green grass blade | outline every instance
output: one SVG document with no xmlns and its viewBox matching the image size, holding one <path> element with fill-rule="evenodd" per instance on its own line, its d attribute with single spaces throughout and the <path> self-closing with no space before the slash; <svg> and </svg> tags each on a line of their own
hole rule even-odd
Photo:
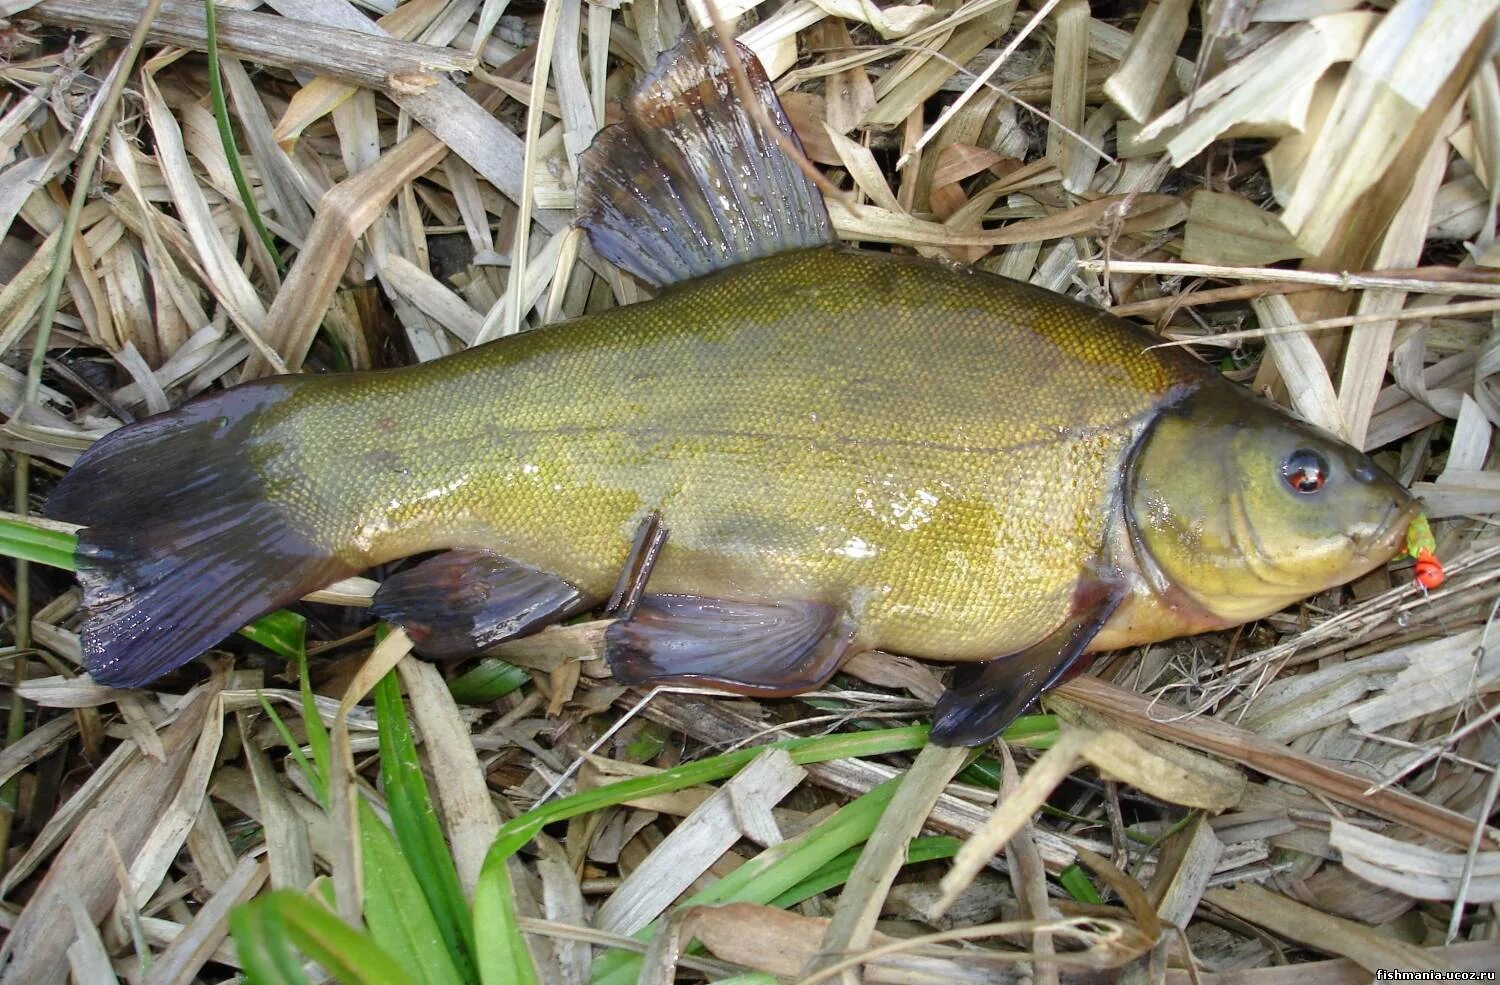
<svg viewBox="0 0 1500 985">
<path fill-rule="evenodd" d="M 529 675 L 522 669 L 499 659 L 485 657 L 474 667 L 451 682 L 448 687 L 455 701 L 462 704 L 484 704 L 498 699 L 514 691 L 530 681 Z"/>
<path fill-rule="evenodd" d="M 78 539 L 76 535 L 37 526 L 14 520 L 0 519 L 0 554 L 13 558 L 35 562 L 66 570 L 76 570 L 75 553 Z"/>
<path fill-rule="evenodd" d="M 1059 728 L 1056 716 L 1047 714 L 1021 716 L 1004 731 L 1004 738 L 1010 745 L 1042 750 L 1049 748 L 1056 740 Z M 1001 783 L 1001 765 L 993 756 L 981 756 L 964 768 L 957 776 L 957 781 L 998 791 Z"/>
<path fill-rule="evenodd" d="M 278 940 L 291 943 L 344 985 L 416 985 L 421 979 L 412 977 L 369 933 L 349 926 L 334 913 L 310 896 L 288 890 L 276 890 L 241 907 L 231 919 L 247 932 L 245 939 L 236 934 L 237 944 L 243 948 L 247 940 L 254 946 L 276 949 Z M 257 966 L 274 970 L 286 970 L 282 962 L 274 960 Z M 298 982 L 297 977 L 271 977 L 263 980 L 269 983 Z M 255 960 L 259 961 L 262 952 L 255 952 Z M 240 911 L 252 910 L 248 916 Z"/>
<path fill-rule="evenodd" d="M 1059 721 L 1056 715 L 1050 714 L 1022 715 L 1003 731 L 1003 735 L 1007 743 L 1034 749 L 1049 749 L 1055 741 L 1059 732 Z"/>
<path fill-rule="evenodd" d="M 278 910 L 261 898 L 233 909 L 230 918 L 230 929 L 245 978 L 249 985 L 310 985 L 280 923 Z"/>
<path fill-rule="evenodd" d="M 532 983 L 536 977 L 521 935 L 511 899 L 506 861 L 532 839 L 545 825 L 628 801 L 727 778 L 769 748 L 781 748 L 800 764 L 913 750 L 925 745 L 929 729 L 924 725 L 857 733 L 796 739 L 734 751 L 643 777 L 632 778 L 589 790 L 540 806 L 504 824 L 489 850 L 475 895 L 474 918 L 481 981 L 487 984 L 513 981 Z M 829 857 L 846 847 L 840 845 Z"/>
<path fill-rule="evenodd" d="M 832 860 L 806 879 L 769 901 L 769 905 L 782 909 L 788 908 L 819 894 L 844 884 L 858 859 L 862 848 L 851 848 Z M 945 836 L 915 838 L 909 843 L 906 860 L 908 865 L 953 857 L 962 843 L 956 838 Z"/>
<path fill-rule="evenodd" d="M 694 905 L 712 905 L 734 902 L 766 903 L 799 883 L 845 852 L 864 843 L 879 821 L 899 785 L 899 775 L 884 782 L 844 805 L 815 827 L 764 852 L 685 901 Z"/>
<path fill-rule="evenodd" d="M 331 774 L 331 756 L 329 735 L 318 710 L 314 694 L 311 688 L 305 650 L 296 659 L 301 699 L 301 711 L 308 745 L 313 757 L 313 769 L 308 776 L 321 805 L 328 811 L 330 804 L 327 779 Z"/>
<path fill-rule="evenodd" d="M 303 773 L 325 810 L 329 805 L 326 779 L 329 774 L 328 739 L 307 681 L 305 643 L 305 619 L 283 611 L 267 616 L 265 621 L 272 620 L 278 636 L 278 644 L 284 648 L 283 654 L 298 670 L 302 691 L 302 715 L 308 743 L 314 754 L 311 762 L 303 752 L 301 745 L 269 700 L 262 694 L 258 700 L 288 749 L 289 753 Z M 282 615 L 292 616 L 292 620 L 280 621 L 273 618 Z"/>
<path fill-rule="evenodd" d="M 396 675 L 388 673 L 375 688 L 377 722 L 379 727 L 381 773 L 395 835 L 439 929 L 451 961 L 465 981 L 477 981 L 478 975 L 471 958 L 474 952 L 474 931 L 470 910 L 423 777 Z"/>
<path fill-rule="evenodd" d="M 551 802 L 519 816 L 503 825 L 489 853 L 490 857 L 506 858 L 515 853 L 548 824 L 633 800 L 727 778 L 768 749 L 779 748 L 788 752 L 793 761 L 803 765 L 837 759 L 870 756 L 916 749 L 925 744 L 929 728 L 925 726 L 906 726 L 876 731 L 786 740 L 778 743 L 743 749 L 672 768 L 650 776 L 632 778 L 603 786 Z"/>
<path fill-rule="evenodd" d="M 1102 904 L 1103 900 L 1095 888 L 1088 875 L 1080 865 L 1075 863 L 1062 871 L 1059 876 L 1059 883 L 1072 899 L 1079 902 L 1093 904 Z"/>
<path fill-rule="evenodd" d="M 419 879 L 394 836 L 364 800 L 359 801 L 359 821 L 364 889 L 363 913 L 370 932 L 413 979 L 433 985 L 459 985 L 463 982 Z"/>
<path fill-rule="evenodd" d="M 821 824 L 760 854 L 711 886 L 684 901 L 685 905 L 713 905 L 734 902 L 768 903 L 803 882 L 835 859 L 865 842 L 879 821 L 899 785 L 900 777 L 893 777 L 842 807 Z M 642 956 L 631 952 L 615 950 L 606 952 L 593 965 L 593 985 L 627 985 L 639 976 Z M 635 936 L 648 940 L 658 927 L 654 921 Z"/>
<path fill-rule="evenodd" d="M 306 619 L 299 614 L 286 610 L 279 610 L 262 617 L 239 631 L 242 636 L 270 650 L 289 662 L 295 663 L 305 652 Z"/>
<path fill-rule="evenodd" d="M 476 961 L 481 985 L 540 985 L 534 965 L 526 948 L 514 907 L 514 892 L 507 868 L 508 858 L 491 854 L 485 861 L 475 889 L 473 911 L 476 934 Z"/>
<path fill-rule="evenodd" d="M 322 776 L 302 751 L 299 743 L 279 713 L 262 692 L 258 696 L 260 705 L 288 749 L 289 753 L 320 798 L 326 811 L 326 799 Z"/>
<path fill-rule="evenodd" d="M 261 216 L 244 173 L 241 158 L 230 122 L 227 104 L 224 93 L 218 55 L 215 0 L 205 0 L 206 51 L 208 63 L 208 78 L 212 105 L 223 149 L 241 202 L 255 230 L 273 259 L 279 271 L 286 273 L 286 264 Z"/>
</svg>

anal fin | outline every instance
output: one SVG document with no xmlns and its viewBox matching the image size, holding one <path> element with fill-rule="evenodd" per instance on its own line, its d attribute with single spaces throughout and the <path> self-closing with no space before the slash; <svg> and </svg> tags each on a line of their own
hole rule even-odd
<svg viewBox="0 0 1500 985">
<path fill-rule="evenodd" d="M 819 687 L 838 669 L 854 636 L 854 626 L 833 607 L 815 602 L 752 603 L 679 595 L 645 595 L 631 618 L 613 623 L 605 633 L 605 656 L 614 677 L 624 683 L 700 682 L 742 693 L 768 697 L 800 693 Z"/>
<path fill-rule="evenodd" d="M 991 741 L 1031 706 L 1045 690 L 1058 683 L 1078 659 L 1124 598 L 1125 588 L 1113 582 L 1090 580 L 1078 588 L 1071 616 L 1049 636 L 1025 650 L 985 662 L 960 665 L 950 685 L 934 706 L 931 740 L 941 746 L 977 746 Z"/>
<path fill-rule="evenodd" d="M 580 590 L 561 578 L 518 563 L 496 553 L 479 549 L 456 549 L 439 554 L 385 580 L 375 594 L 371 608 L 375 614 L 404 628 L 418 652 L 432 659 L 456 659 L 475 654 L 503 640 L 540 629 L 582 607 Z"/>
</svg>

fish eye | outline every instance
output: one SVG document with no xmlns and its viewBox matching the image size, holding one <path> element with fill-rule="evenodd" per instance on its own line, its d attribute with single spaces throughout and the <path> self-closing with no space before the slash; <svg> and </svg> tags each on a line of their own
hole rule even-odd
<svg viewBox="0 0 1500 985">
<path fill-rule="evenodd" d="M 1300 449 L 1291 453 L 1281 464 L 1281 473 L 1288 485 L 1294 492 L 1305 495 L 1317 493 L 1324 485 L 1329 473 L 1328 461 L 1318 452 L 1307 449 Z"/>
</svg>

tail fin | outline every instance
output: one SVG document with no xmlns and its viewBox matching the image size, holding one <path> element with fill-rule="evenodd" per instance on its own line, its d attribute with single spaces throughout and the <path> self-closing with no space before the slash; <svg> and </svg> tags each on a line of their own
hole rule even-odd
<svg viewBox="0 0 1500 985">
<path fill-rule="evenodd" d="M 90 675 L 101 683 L 123 687 L 139 686 L 194 658 L 252 620 L 352 572 L 325 549 L 301 535 L 264 492 L 252 458 L 250 440 L 258 414 L 299 385 L 295 379 L 259 381 L 190 402 L 178 409 L 123 427 L 100 440 L 81 457 L 51 495 L 44 510 L 50 517 L 84 524 L 75 558 L 84 595 L 83 652 Z"/>
</svg>

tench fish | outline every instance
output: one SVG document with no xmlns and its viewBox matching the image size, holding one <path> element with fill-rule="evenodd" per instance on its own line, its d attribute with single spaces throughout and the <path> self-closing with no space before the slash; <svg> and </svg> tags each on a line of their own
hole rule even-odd
<svg viewBox="0 0 1500 985">
<path fill-rule="evenodd" d="M 819 687 L 851 652 L 873 649 L 962 664 L 933 714 L 936 742 L 974 744 L 991 739 L 1084 653 L 1236 625 L 1363 574 L 1392 557 L 1417 506 L 1367 455 L 1297 421 L 1123 320 L 1042 289 L 934 261 L 836 246 L 821 196 L 764 126 L 796 140 L 764 74 L 747 51 L 741 55 L 764 120 L 741 103 L 723 49 L 694 36 L 667 53 L 581 160 L 580 220 L 599 255 L 660 290 L 657 297 L 395 371 L 272 378 L 235 387 L 117 430 L 88 450 L 50 496 L 48 514 L 83 524 L 77 560 L 85 597 L 81 633 L 89 673 L 104 684 L 138 686 L 193 658 L 247 622 L 344 576 L 411 554 L 442 552 L 385 580 L 373 605 L 433 657 L 460 657 L 598 605 L 610 595 L 643 522 L 655 516 L 670 532 L 637 606 L 606 631 L 606 659 L 620 681 L 703 680 L 753 694 L 782 695 Z"/>
</svg>

